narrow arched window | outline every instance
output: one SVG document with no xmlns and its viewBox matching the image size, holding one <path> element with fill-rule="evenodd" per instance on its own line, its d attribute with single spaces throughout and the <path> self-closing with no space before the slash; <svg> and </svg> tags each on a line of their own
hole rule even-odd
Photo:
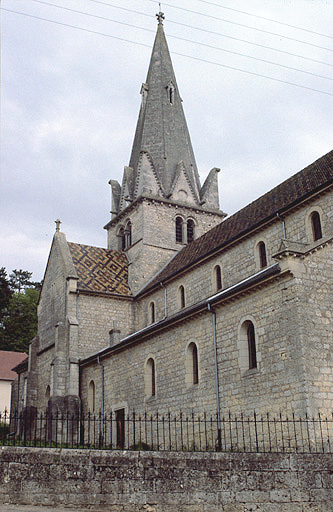
<svg viewBox="0 0 333 512">
<path fill-rule="evenodd" d="M 187 222 L 187 243 L 189 243 L 193 241 L 194 239 L 194 221 L 191 219 L 190 218 Z"/>
<path fill-rule="evenodd" d="M 255 339 L 255 331 L 253 323 L 249 321 L 247 327 L 247 335 L 248 347 L 249 365 L 249 369 L 257 368 L 256 346 Z"/>
<path fill-rule="evenodd" d="M 185 375 L 186 385 L 191 386 L 199 383 L 199 374 L 198 353 L 198 349 L 196 343 L 192 342 L 188 345 L 186 352 L 185 369 Z"/>
<path fill-rule="evenodd" d="M 319 240 L 321 237 L 322 239 L 322 232 L 320 216 L 318 212 L 316 211 L 314 211 L 311 215 L 311 222 L 313 238 L 314 241 Z"/>
<path fill-rule="evenodd" d="M 180 308 L 184 308 L 185 306 L 185 291 L 184 286 L 181 285 L 179 288 L 179 300 Z"/>
<path fill-rule="evenodd" d="M 125 250 L 126 246 L 125 231 L 123 227 L 121 227 L 119 231 L 118 238 L 118 244 L 119 250 Z"/>
<path fill-rule="evenodd" d="M 260 241 L 258 245 L 259 259 L 260 264 L 260 268 L 263 268 L 267 266 L 267 259 L 265 243 L 262 241 Z"/>
<path fill-rule="evenodd" d="M 155 366 L 155 362 L 153 358 L 149 358 L 146 364 L 145 371 L 145 393 L 146 397 L 154 397 L 156 393 L 156 383 Z"/>
<path fill-rule="evenodd" d="M 195 343 L 192 343 L 191 349 L 192 355 L 192 370 L 193 384 L 197 384 L 199 380 L 198 371 L 198 352 L 197 347 Z"/>
<path fill-rule="evenodd" d="M 95 384 L 93 380 L 91 380 L 89 384 L 88 391 L 88 410 L 91 412 L 95 412 Z"/>
<path fill-rule="evenodd" d="M 46 400 L 48 401 L 50 397 L 50 386 L 48 385 L 46 389 L 45 396 Z"/>
<path fill-rule="evenodd" d="M 176 242 L 181 243 L 183 242 L 183 221 L 181 217 L 176 217 L 175 225 L 176 235 Z"/>
<path fill-rule="evenodd" d="M 218 265 L 216 265 L 215 270 L 215 283 L 216 291 L 221 290 L 222 288 L 222 278 L 221 267 Z"/>
<path fill-rule="evenodd" d="M 154 323 L 155 321 L 156 316 L 155 315 L 155 304 L 156 303 L 152 302 L 150 304 L 150 323 Z"/>
<path fill-rule="evenodd" d="M 132 244 L 132 231 L 131 222 L 129 221 L 126 226 L 126 230 L 125 234 L 126 240 L 125 242 L 126 248 L 130 247 Z"/>
</svg>

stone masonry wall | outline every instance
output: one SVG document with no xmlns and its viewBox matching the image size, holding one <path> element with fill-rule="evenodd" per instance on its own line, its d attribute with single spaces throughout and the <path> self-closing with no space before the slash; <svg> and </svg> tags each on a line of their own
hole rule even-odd
<svg viewBox="0 0 333 512">
<path fill-rule="evenodd" d="M 303 416 L 307 410 L 307 392 L 304 379 L 304 357 L 301 346 L 299 304 L 294 298 L 298 293 L 298 284 L 290 274 L 275 280 L 254 292 L 226 302 L 216 307 L 216 326 L 218 371 L 220 387 L 220 405 L 223 414 L 234 413 L 252 414 L 254 410 L 262 414 L 292 410 Z M 207 311 L 144 340 L 101 360 L 104 366 L 105 412 L 122 408 L 129 412 L 133 411 L 164 414 L 169 411 L 190 413 L 196 411 L 212 413 L 216 412 L 216 389 L 215 384 L 212 315 Z M 258 367 L 252 370 L 243 371 L 240 364 L 239 327 L 248 318 L 255 324 Z M 83 403 L 85 403 L 89 381 L 94 380 L 96 392 L 96 403 L 101 404 L 101 371 L 95 362 L 81 369 L 81 388 Z M 186 375 L 186 350 L 190 342 L 196 343 L 198 350 L 199 382 L 189 386 Z M 154 397 L 147 396 L 145 389 L 145 367 L 149 358 L 153 358 L 155 362 L 156 392 Z"/>
<path fill-rule="evenodd" d="M 3 447 L 0 451 L 0 506 L 5 507 L 7 503 L 46 506 L 68 505 L 83 510 L 95 505 L 101 510 L 129 512 L 318 512 L 333 512 L 333 459 L 331 454 L 266 454 L 145 452 L 121 452 L 78 450 L 64 450 L 33 448 Z"/>
<path fill-rule="evenodd" d="M 78 299 L 78 312 L 79 332 L 78 339 L 79 351 L 78 358 L 85 358 L 98 351 L 110 345 L 110 338 L 109 333 L 116 323 L 116 328 L 120 330 L 120 336 L 123 338 L 133 330 L 132 313 L 132 305 L 130 301 L 110 297 L 90 296 L 81 294 Z"/>
<path fill-rule="evenodd" d="M 178 292 L 180 285 L 184 286 L 185 292 L 186 306 L 194 304 L 216 292 L 214 272 L 214 266 L 220 265 L 222 272 L 222 287 L 225 289 L 254 274 L 260 270 L 257 246 L 261 240 L 265 243 L 267 255 L 267 264 L 271 265 L 277 261 L 271 256 L 278 252 L 283 237 L 282 224 L 278 218 L 274 223 L 231 247 L 222 251 L 212 259 L 202 263 L 176 279 L 165 284 L 167 288 L 167 306 L 168 317 L 180 309 Z M 309 219 L 310 213 L 315 209 L 320 211 L 323 236 L 333 235 L 333 208 L 332 193 L 327 193 L 316 200 L 289 214 L 285 218 L 287 240 L 312 244 L 312 234 Z M 156 305 L 156 321 L 164 317 L 164 289 L 160 288 L 136 302 L 136 314 L 137 330 L 149 324 L 149 305 L 152 300 Z"/>
</svg>

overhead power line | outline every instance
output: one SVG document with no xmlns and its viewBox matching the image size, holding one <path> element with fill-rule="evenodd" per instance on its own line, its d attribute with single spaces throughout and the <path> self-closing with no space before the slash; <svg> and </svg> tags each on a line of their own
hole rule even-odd
<svg viewBox="0 0 333 512">
<path fill-rule="evenodd" d="M 318 77 L 323 79 L 332 80 L 333 82 L 333 78 L 297 68 L 282 64 L 274 62 L 238 52 L 222 48 L 212 45 L 205 43 L 203 43 L 178 36 L 168 34 L 168 37 L 174 38 L 183 41 L 202 46 L 208 48 L 233 54 L 239 56 L 266 63 L 286 69 L 287 69 Z M 74 9 L 61 6 L 41 0 L 29 0 L 31 1 L 50 6 L 58 8 L 64 10 L 76 13 L 86 16 L 122 25 L 127 26 L 152 33 L 156 32 L 152 30 L 132 24 L 115 20 L 101 16 L 88 13 Z"/>
<path fill-rule="evenodd" d="M 211 15 L 188 9 L 167 3 L 163 1 L 163 6 L 167 6 L 175 9 L 195 14 L 208 18 L 239 26 L 253 30 L 282 38 L 300 43 L 325 50 L 333 52 L 333 49 L 314 44 L 309 42 L 286 36 L 282 34 L 276 33 L 248 25 L 243 24 L 233 21 Z M 155 3 L 155 0 L 147 0 L 154 3 Z"/>
<path fill-rule="evenodd" d="M 333 36 L 319 32 L 295 25 L 279 21 L 279 20 L 258 15 L 245 11 L 233 8 L 206 0 L 197 0 L 199 2 L 223 9 L 242 14 L 259 19 L 275 23 L 280 25 L 299 30 L 303 31 L 317 35 L 328 38 L 333 39 Z M 147 0 L 159 4 L 158 0 Z"/>
<path fill-rule="evenodd" d="M 313 62 L 331 67 L 333 67 L 333 64 L 322 61 L 284 50 L 281 50 L 270 46 L 264 45 L 250 41 L 217 32 L 202 28 L 180 22 L 173 20 L 168 17 L 167 22 L 173 24 L 185 27 L 214 35 L 241 42 L 272 51 L 292 56 Z M 151 19 L 151 15 L 142 12 L 119 6 L 109 3 L 104 2 L 100 0 L 88 0 L 88 1 L 99 4 L 109 7 L 141 15 L 147 17 Z"/>
<path fill-rule="evenodd" d="M 268 79 L 273 81 L 290 85 L 322 94 L 333 96 L 333 93 L 317 89 L 299 84 L 272 77 L 258 73 L 212 61 L 172 51 L 172 54 L 192 59 L 198 61 L 241 72 L 243 73 Z M 4 11 L 47 22 L 81 31 L 114 39 L 146 47 L 151 49 L 151 45 L 108 34 L 100 32 L 53 20 L 5 8 L 0 9 Z"/>
</svg>

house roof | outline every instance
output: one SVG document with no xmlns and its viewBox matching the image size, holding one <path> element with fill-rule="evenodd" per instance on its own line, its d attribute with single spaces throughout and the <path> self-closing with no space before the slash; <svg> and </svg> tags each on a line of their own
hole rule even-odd
<svg viewBox="0 0 333 512">
<path fill-rule="evenodd" d="M 78 289 L 82 291 L 104 294 L 131 296 L 131 292 L 128 283 L 128 264 L 126 255 L 122 252 L 91 246 L 68 242 L 68 245 L 78 277 Z"/>
<path fill-rule="evenodd" d="M 333 151 L 331 151 L 276 187 L 216 226 L 196 240 L 184 247 L 156 277 L 141 291 L 139 295 L 151 289 L 160 283 L 170 278 L 210 254 L 236 240 L 277 215 L 322 189 L 333 183 Z"/>
<path fill-rule="evenodd" d="M 14 380 L 17 376 L 13 369 L 15 367 L 27 358 L 27 354 L 21 352 L 5 351 L 0 350 L 0 380 Z"/>
</svg>

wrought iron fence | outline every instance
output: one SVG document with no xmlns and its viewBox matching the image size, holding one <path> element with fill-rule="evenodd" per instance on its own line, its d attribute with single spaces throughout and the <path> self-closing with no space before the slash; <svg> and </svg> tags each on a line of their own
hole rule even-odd
<svg viewBox="0 0 333 512">
<path fill-rule="evenodd" d="M 0 445 L 9 445 L 95 449 L 107 449 L 177 451 L 264 452 L 299 453 L 333 453 L 333 416 L 324 416 L 319 414 L 315 417 L 298 417 L 294 414 L 273 416 L 269 414 L 263 415 L 254 414 L 250 416 L 228 414 L 219 420 L 217 415 L 172 413 L 161 415 L 139 414 L 132 412 L 126 415 L 123 409 L 107 414 L 67 415 L 57 414 L 53 415 L 47 412 L 37 412 L 33 407 L 18 414 L 16 413 L 10 415 L 6 412 L 0 415 Z"/>
</svg>

